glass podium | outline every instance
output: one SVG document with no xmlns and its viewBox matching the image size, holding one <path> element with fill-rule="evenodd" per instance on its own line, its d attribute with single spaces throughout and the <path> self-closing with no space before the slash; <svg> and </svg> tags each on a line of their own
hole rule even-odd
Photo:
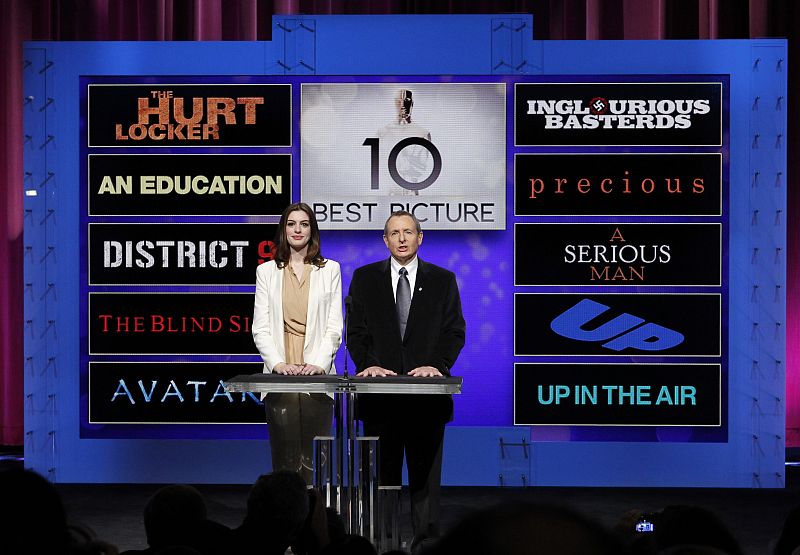
<svg viewBox="0 0 800 555">
<path fill-rule="evenodd" d="M 279 393 L 292 392 L 333 394 L 335 401 L 336 418 L 333 436 L 315 438 L 314 473 L 314 487 L 320 492 L 328 507 L 334 508 L 342 518 L 348 533 L 362 535 L 378 546 L 379 551 L 399 548 L 397 520 L 397 505 L 399 501 L 399 486 L 378 484 L 378 438 L 359 435 L 355 416 L 356 396 L 366 394 L 423 394 L 440 395 L 461 393 L 462 377 L 433 377 L 425 378 L 408 376 L 364 377 L 333 375 L 297 376 L 263 374 L 237 375 L 224 383 L 228 392 Z"/>
</svg>

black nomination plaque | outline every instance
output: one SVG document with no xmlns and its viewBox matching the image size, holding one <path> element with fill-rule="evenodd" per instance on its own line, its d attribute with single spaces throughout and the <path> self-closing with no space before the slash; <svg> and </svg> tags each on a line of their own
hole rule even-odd
<svg viewBox="0 0 800 555">
<path fill-rule="evenodd" d="M 90 293 L 89 298 L 89 355 L 174 354 L 180 355 L 257 354 L 252 335 L 252 324 L 254 297 L 252 293 Z"/>
<path fill-rule="evenodd" d="M 634 426 L 695 426 L 716 427 L 721 425 L 721 366 L 717 364 L 533 364 L 517 363 L 514 369 L 514 425 Z"/>
<path fill-rule="evenodd" d="M 516 83 L 515 88 L 515 146 L 718 146 L 722 146 L 722 108 L 723 82 L 603 83 Z"/>
<path fill-rule="evenodd" d="M 517 293 L 514 299 L 515 356 L 607 356 L 622 355 L 670 357 L 675 356 L 721 357 L 721 294 L 580 294 Z"/>
<path fill-rule="evenodd" d="M 113 424 L 227 424 L 242 423 L 264 424 L 265 412 L 259 396 L 251 393 L 227 393 L 222 385 L 224 381 L 237 375 L 261 373 L 264 365 L 260 363 L 170 362 L 90 362 L 88 375 L 89 407 L 89 424 Z"/>
<path fill-rule="evenodd" d="M 593 215 L 626 216 L 720 216 L 722 207 L 722 155 L 718 153 L 652 153 L 644 154 L 622 153 L 571 153 L 567 154 L 516 154 L 515 159 L 515 213 L 519 216 L 563 215 L 568 216 Z"/>
<path fill-rule="evenodd" d="M 89 154 L 88 183 L 89 216 L 166 216 L 241 215 L 270 216 L 279 215 L 290 202 L 291 190 L 291 154 L 244 155 L 222 154 L 187 155 L 115 154 L 109 155 Z"/>
<path fill-rule="evenodd" d="M 88 89 L 88 147 L 127 147 L 262 146 L 268 147 L 291 146 L 291 84 L 177 84 L 155 83 L 151 84 L 89 84 Z"/>
<path fill-rule="evenodd" d="M 255 270 L 259 264 L 272 259 L 271 248 L 277 225 L 271 224 L 232 224 L 228 223 L 182 224 L 112 224 L 90 223 L 88 234 L 89 285 L 255 285 Z"/>
<path fill-rule="evenodd" d="M 515 224 L 515 286 L 721 286 L 721 224 L 682 223 L 668 224 L 635 224 L 625 223 L 603 224 Z"/>
</svg>

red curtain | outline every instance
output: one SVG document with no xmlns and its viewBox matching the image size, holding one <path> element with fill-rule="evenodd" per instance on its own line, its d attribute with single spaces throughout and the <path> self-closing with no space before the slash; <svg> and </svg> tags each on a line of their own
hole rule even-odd
<svg viewBox="0 0 800 555">
<path fill-rule="evenodd" d="M 0 246 L 0 267 L 4 268 L 0 289 L 0 445 L 21 445 L 23 441 L 23 230 L 22 91 L 22 40 L 270 40 L 272 14 L 413 14 L 452 13 L 534 13 L 534 36 L 538 39 L 693 39 L 789 37 L 789 91 L 798 91 L 800 59 L 797 42 L 791 38 L 800 26 L 800 5 L 793 0 L 507 0 L 503 1 L 435 0 L 366 0 L 359 2 L 340 0 L 0 0 L 0 55 L 4 76 L 0 86 L 0 213 L 4 216 Z M 794 315 L 800 305 L 800 284 L 798 268 L 798 240 L 800 236 L 800 211 L 796 165 L 800 157 L 797 135 L 789 132 L 788 203 L 789 234 L 787 247 L 789 272 L 787 287 L 787 386 L 792 391 L 800 391 L 797 350 L 800 334 Z M 787 415 L 787 445 L 800 445 L 800 411 L 790 408 Z M 798 102 L 790 92 L 788 107 L 789 122 L 798 121 Z"/>
</svg>

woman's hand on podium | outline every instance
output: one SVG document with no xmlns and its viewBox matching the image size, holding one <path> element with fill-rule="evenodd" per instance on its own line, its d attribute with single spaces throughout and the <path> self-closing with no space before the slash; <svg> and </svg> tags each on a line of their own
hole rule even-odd
<svg viewBox="0 0 800 555">
<path fill-rule="evenodd" d="M 302 370 L 299 373 L 302 375 L 316 375 L 325 374 L 324 369 L 318 366 L 311 364 L 306 364 L 301 366 Z"/>
<path fill-rule="evenodd" d="M 285 375 L 299 375 L 304 367 L 304 365 L 287 364 L 282 362 L 278 364 L 273 368 L 273 372 L 278 374 Z"/>
</svg>

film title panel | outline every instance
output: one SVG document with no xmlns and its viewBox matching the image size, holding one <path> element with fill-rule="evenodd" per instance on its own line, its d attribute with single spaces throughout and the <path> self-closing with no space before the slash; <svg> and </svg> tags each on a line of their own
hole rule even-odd
<svg viewBox="0 0 800 555">
<path fill-rule="evenodd" d="M 118 215 L 124 216 L 241 215 L 279 215 L 290 202 L 291 192 L 291 154 L 259 155 L 208 154 L 204 155 L 152 155 L 146 154 L 126 155 L 109 155 L 91 154 L 89 158 L 88 186 L 89 216 Z"/>
<path fill-rule="evenodd" d="M 504 83 L 304 83 L 301 88 L 301 183 L 304 199 L 314 210 L 321 229 L 380 229 L 391 212 L 403 209 L 414 214 L 426 229 L 505 229 L 506 137 L 506 96 Z"/>
<path fill-rule="evenodd" d="M 514 367 L 514 425 L 633 426 L 701 426 L 716 427 L 721 425 L 721 366 L 717 364 L 529 364 L 519 363 Z"/>
<path fill-rule="evenodd" d="M 182 355 L 201 354 L 205 355 L 226 354 L 259 354 L 254 344 L 251 330 L 254 300 L 254 294 L 248 293 L 90 293 L 89 298 L 89 355 L 171 354 Z"/>
<path fill-rule="evenodd" d="M 170 84 L 154 83 L 150 84 L 89 84 L 88 89 L 88 147 L 94 147 L 273 146 L 291 146 L 291 84 Z"/>
<path fill-rule="evenodd" d="M 564 83 L 515 83 L 515 145 L 520 146 L 612 146 L 616 145 L 653 146 L 722 146 L 722 104 L 723 82 L 670 82 Z"/>
<path fill-rule="evenodd" d="M 674 356 L 721 356 L 721 296 L 716 294 L 559 294 L 519 293 L 514 296 L 515 310 L 514 326 L 515 334 L 515 356 L 612 356 L 616 355 L 669 357 Z"/>
<path fill-rule="evenodd" d="M 515 159 L 515 214 L 529 216 L 560 215 L 587 215 L 720 216 L 722 204 L 722 155 L 718 153 L 651 153 L 645 154 L 623 153 L 572 153 L 568 154 L 516 154 Z"/>
<path fill-rule="evenodd" d="M 88 232 L 89 266 L 89 285 L 254 285 L 257 265 L 272 259 L 272 243 L 277 226 L 272 224 L 118 224 L 90 223 Z"/>
<path fill-rule="evenodd" d="M 515 224 L 515 286 L 563 285 L 569 286 L 721 286 L 721 225 L 695 223 L 649 224 L 614 223 L 608 224 Z"/>
<path fill-rule="evenodd" d="M 190 423 L 204 424 L 265 423 L 265 415 L 263 404 L 256 393 L 228 393 L 223 386 L 224 381 L 237 375 L 261 373 L 264 365 L 260 363 L 112 362 L 90 362 L 88 374 L 89 408 L 89 423 L 96 424 L 114 423 L 121 424 L 167 424 Z"/>
</svg>

